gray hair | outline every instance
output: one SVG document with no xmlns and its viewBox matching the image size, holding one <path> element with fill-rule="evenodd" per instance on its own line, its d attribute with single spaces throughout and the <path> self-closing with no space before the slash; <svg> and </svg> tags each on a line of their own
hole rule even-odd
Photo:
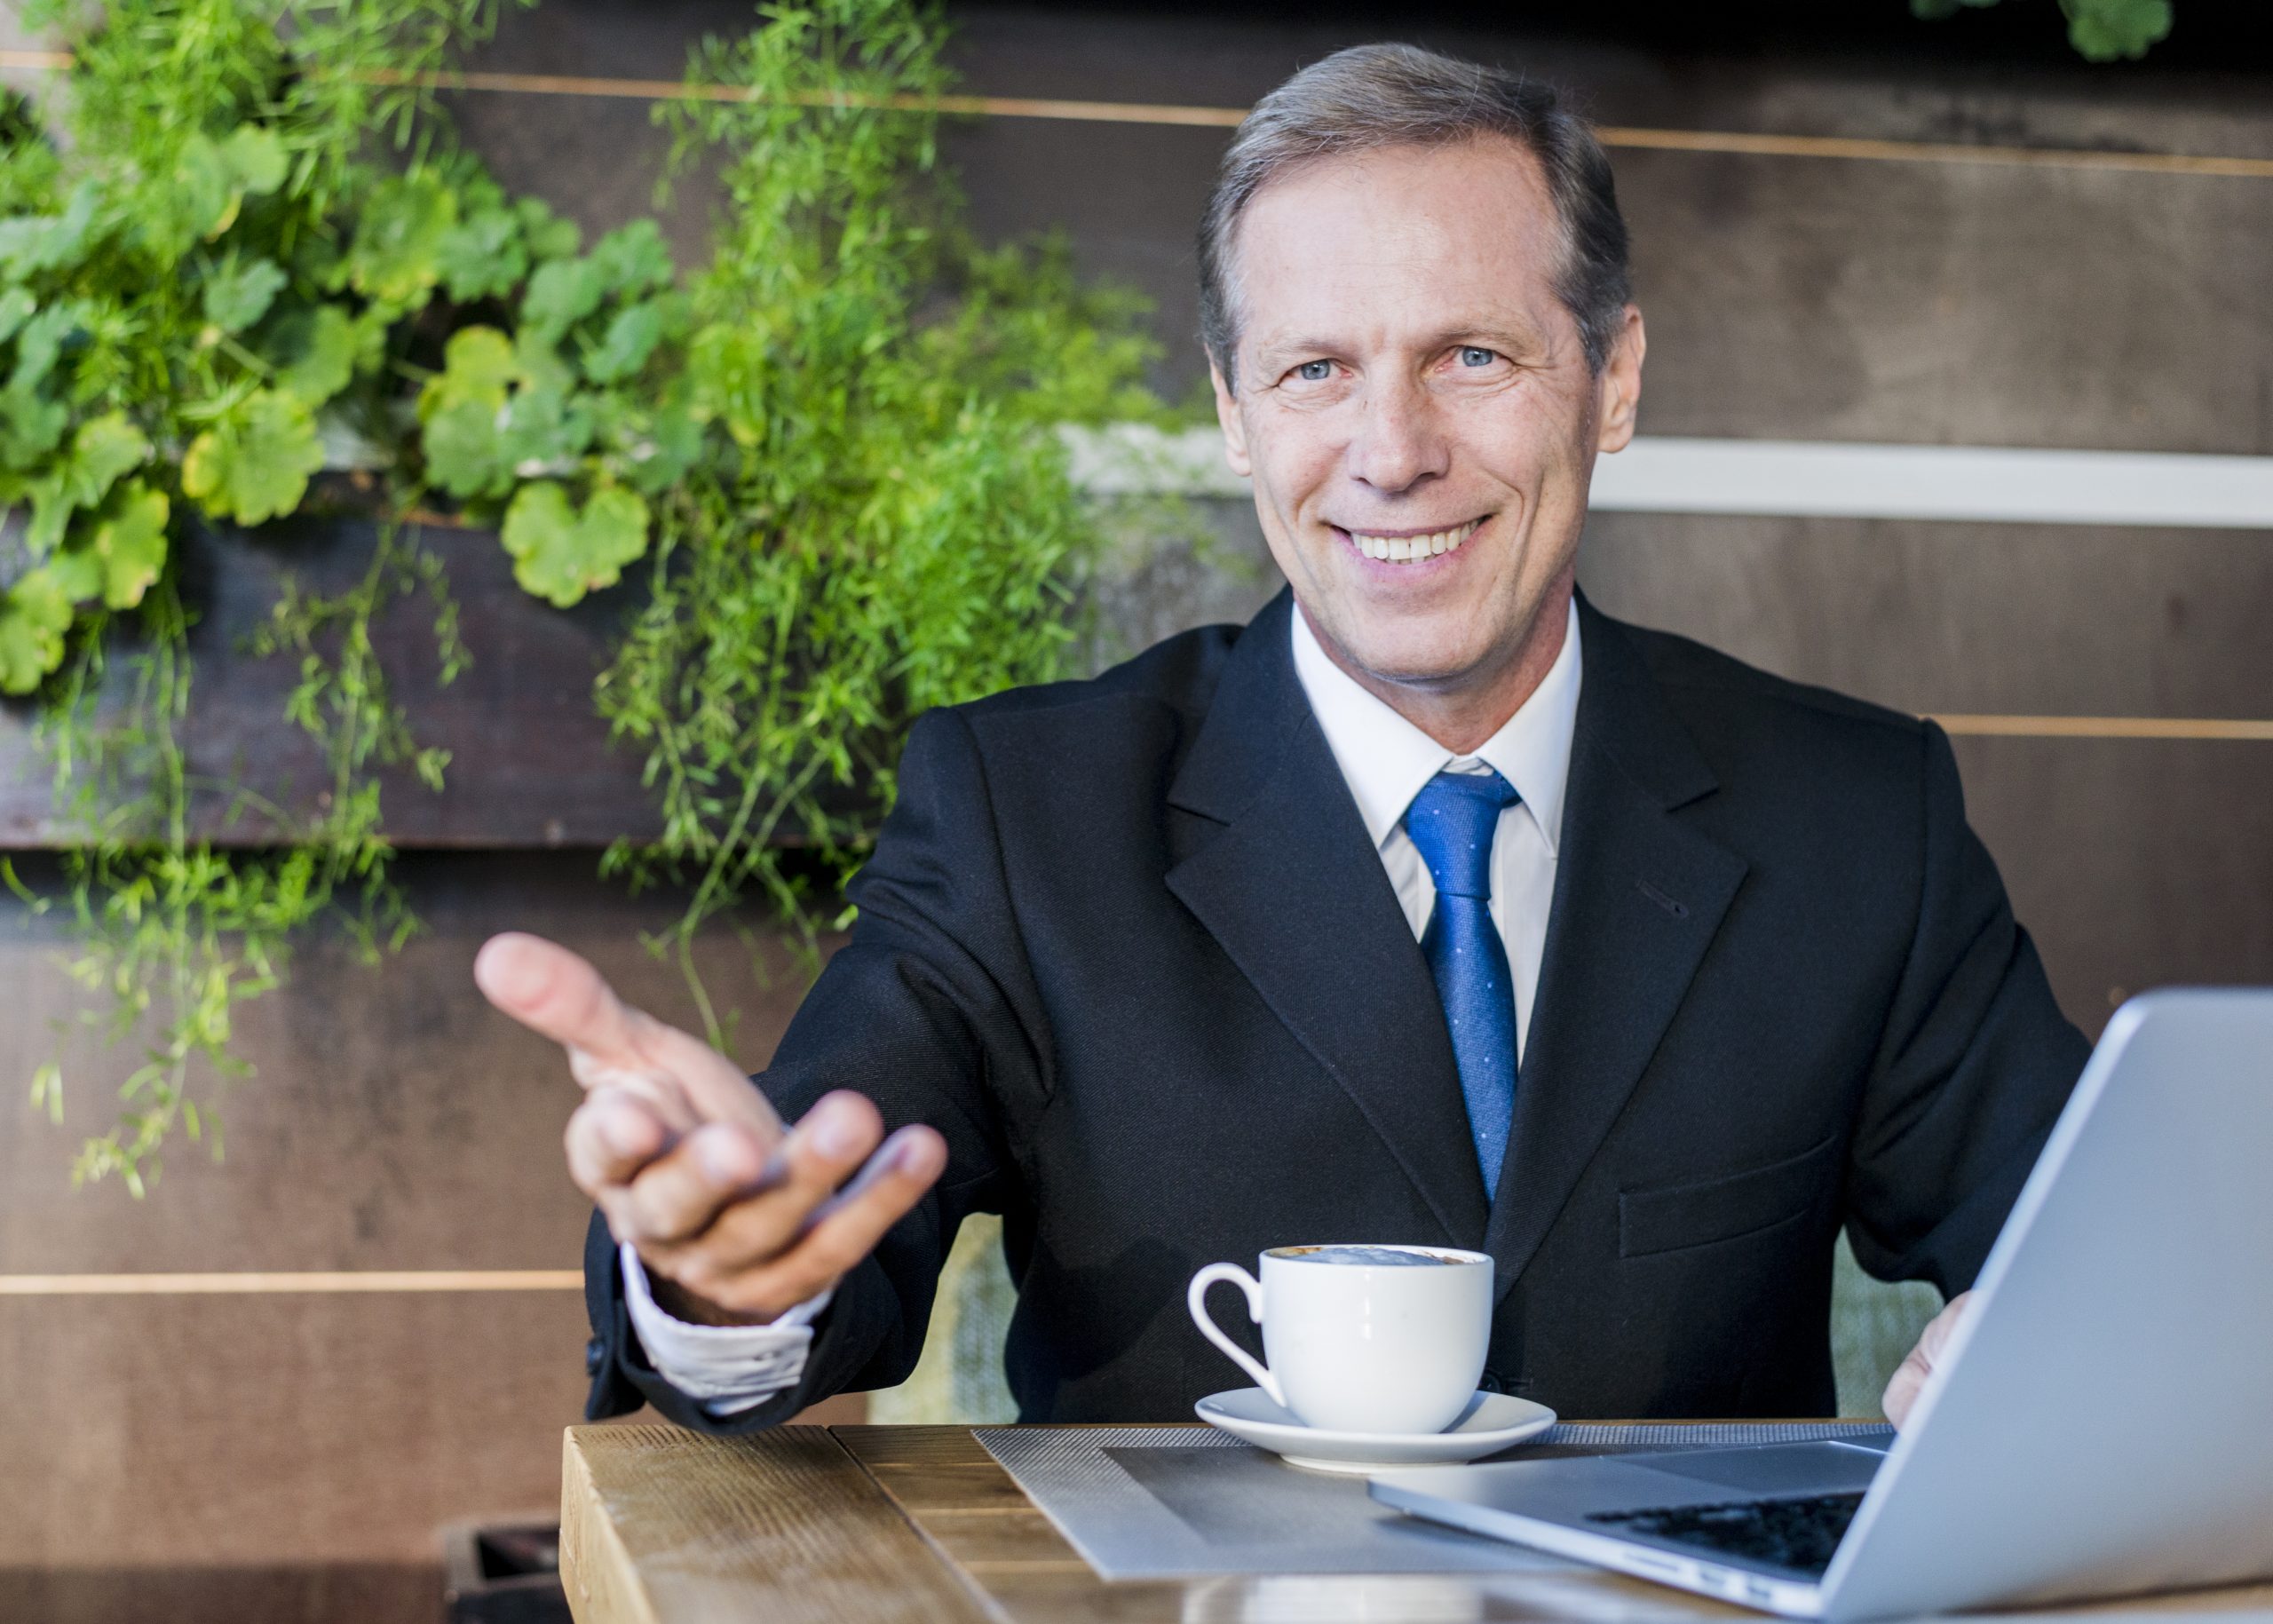
<svg viewBox="0 0 2273 1624">
<path fill-rule="evenodd" d="M 1451 145 L 1490 135 L 1511 139 L 1539 161 L 1565 239 L 1555 289 L 1578 326 L 1589 369 L 1598 374 L 1619 332 L 1629 292 L 1627 229 L 1618 207 L 1610 162 L 1586 121 L 1564 108 L 1551 86 L 1409 45 L 1383 44 L 1347 48 L 1293 75 L 1258 103 L 1237 130 L 1203 214 L 1198 241 L 1202 342 L 1230 387 L 1235 388 L 1234 355 L 1238 326 L 1232 260 L 1236 228 L 1246 207 L 1268 182 L 1288 170 L 1321 158 L 1397 147 Z"/>
</svg>

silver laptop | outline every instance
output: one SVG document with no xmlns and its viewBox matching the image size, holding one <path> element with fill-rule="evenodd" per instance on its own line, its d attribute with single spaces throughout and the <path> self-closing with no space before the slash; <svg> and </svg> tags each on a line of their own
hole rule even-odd
<svg viewBox="0 0 2273 1624">
<path fill-rule="evenodd" d="M 2202 1586 L 2273 1575 L 2273 988 L 2148 993 L 2126 1003 L 2111 1019 L 1980 1273 L 1975 1306 L 1890 1448 L 1830 1442 L 1409 1470 L 1374 1477 L 1373 1497 L 1407 1513 L 1789 1616 L 1838 1620 Z"/>
</svg>

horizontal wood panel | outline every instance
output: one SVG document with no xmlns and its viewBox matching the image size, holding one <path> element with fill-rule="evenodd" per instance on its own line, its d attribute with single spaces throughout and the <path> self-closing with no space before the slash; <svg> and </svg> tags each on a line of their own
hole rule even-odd
<svg viewBox="0 0 2273 1624">
<path fill-rule="evenodd" d="M 439 1559 L 420 1563 L 306 1563 L 250 1566 L 194 1563 L 132 1567 L 20 1568 L 0 1566 L 0 1595 L 5 1595 L 6 1618 L 40 1624 L 329 1624 L 329 1620 L 353 1620 L 355 1624 L 433 1624 L 440 1613 L 446 1576 Z"/>
<path fill-rule="evenodd" d="M 472 984 L 470 967 L 478 945 L 497 929 L 533 929 L 585 952 L 628 999 L 683 1026 L 696 1023 L 691 998 L 675 966 L 649 956 L 637 939 L 672 916 L 667 898 L 632 899 L 594 875 L 590 854 L 407 857 L 402 869 L 428 931 L 376 970 L 333 947 L 302 952 L 289 991 L 239 1008 L 238 1050 L 257 1073 L 223 1099 L 226 1161 L 216 1165 L 200 1146 L 178 1143 L 151 1199 L 137 1203 L 115 1182 L 73 1192 L 67 1170 L 79 1136 L 107 1124 L 131 1051 L 103 1050 L 74 1034 L 65 1046 L 67 1121 L 59 1129 L 28 1110 L 20 1089 L 84 999 L 52 960 L 68 937 L 55 915 L 32 920 L 13 902 L 0 910 L 0 973 L 15 990 L 16 1018 L 0 1026 L 0 1081 L 7 1086 L 7 1131 L 0 1133 L 0 1274 L 242 1271 L 576 1269 L 589 1208 L 566 1178 L 559 1136 L 580 1096 L 558 1049 L 490 1009 Z M 769 957 L 763 985 L 737 940 L 723 931 L 698 953 L 720 1007 L 741 1010 L 735 1050 L 753 1068 L 766 1059 L 804 986 L 786 952 Z"/>
<path fill-rule="evenodd" d="M 1651 343 L 1642 424 L 1651 433 L 2259 453 L 2273 450 L 2273 289 L 2258 272 L 2273 218 L 2273 183 L 2253 179 L 1621 148 L 1613 154 Z M 2152 68 L 2128 78 L 2039 73 L 2028 81 L 1954 68 L 1926 86 L 1892 68 L 1851 61 L 1714 61 L 1390 14 L 1313 24 L 1267 18 L 1175 19 L 971 6 L 954 10 L 971 89 L 992 93 L 1239 107 L 1337 46 L 1389 36 L 1517 65 L 1564 85 L 1608 124 L 2273 156 L 2273 137 L 2250 80 L 2156 83 Z M 1065 228 L 1084 265 L 1137 285 L 1156 301 L 1164 384 L 1178 392 L 1200 378 L 1192 238 L 1227 131 L 980 118 L 954 124 L 943 144 L 988 235 Z M 471 94 L 453 101 L 471 140 L 503 177 L 548 195 L 597 230 L 643 207 L 663 144 L 641 103 Z M 477 66 L 531 72 L 588 71 L 595 54 L 627 76 L 672 76 L 685 61 L 677 41 L 596 0 L 505 22 Z M 670 232 L 684 257 L 699 254 L 713 194 L 696 185 L 671 208 Z M 686 27 L 736 32 L 748 18 L 721 0 L 677 10 Z"/>
<path fill-rule="evenodd" d="M 563 613 L 521 592 L 495 533 L 424 527 L 416 539 L 445 562 L 472 663 L 449 685 L 438 684 L 432 604 L 423 596 L 397 601 L 374 628 L 375 646 L 420 745 L 450 750 L 455 766 L 436 796 L 404 767 L 381 773 L 386 829 L 402 845 L 494 846 L 599 845 L 621 834 L 652 834 L 661 824 L 630 750 L 614 750 L 593 706 L 592 685 L 633 589 L 622 586 Z M 201 785 L 195 820 L 204 831 L 239 845 L 271 837 L 274 825 L 256 808 L 232 820 L 237 790 L 247 787 L 307 818 L 326 804 L 331 780 L 316 742 L 285 718 L 285 700 L 300 677 L 297 654 L 257 660 L 244 651 L 289 577 L 310 592 L 336 593 L 354 585 L 371 559 L 375 527 L 366 521 L 306 517 L 246 532 L 192 530 L 184 539 L 186 590 L 201 618 L 189 635 L 192 704 L 179 732 L 189 771 Z M 55 818 L 50 772 L 34 741 L 34 713 L 20 701 L 0 709 L 0 846 L 28 848 L 70 837 L 72 826 Z M 134 680 L 129 642 L 114 657 L 107 692 L 122 696 Z"/>
<path fill-rule="evenodd" d="M 435 1559 L 435 1532 L 444 1521 L 547 1508 L 557 1497 L 559 1430 L 579 1418 L 584 1391 L 582 1305 L 573 1297 L 526 1295 L 510 1298 L 433 1296 L 176 1300 L 162 1310 L 128 1299 L 0 1300 L 0 1432 L 12 1461 L 40 1463 L 41 1492 L 17 1495 L 0 1531 L 0 1567 L 259 1566 L 313 1560 L 419 1564 Z"/>
<path fill-rule="evenodd" d="M 1598 512 L 1590 516 L 1580 557 L 1580 580 L 1599 606 L 1612 614 L 1680 632 L 1777 673 L 1910 711 L 2065 716 L 2273 718 L 2273 533 L 1819 519 L 1705 517 Z"/>
<path fill-rule="evenodd" d="M 2153 986 L 2176 984 L 2273 984 L 2273 748 L 2252 744 L 1963 739 L 1952 741 L 1966 789 L 1969 820 L 1998 861 L 2018 916 L 2036 937 L 2065 1012 L 2095 1037 L 2121 999 Z"/>
</svg>

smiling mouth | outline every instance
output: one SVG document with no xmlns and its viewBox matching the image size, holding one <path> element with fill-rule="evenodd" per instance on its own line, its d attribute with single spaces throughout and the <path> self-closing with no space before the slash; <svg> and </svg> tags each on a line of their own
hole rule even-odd
<svg viewBox="0 0 2273 1624">
<path fill-rule="evenodd" d="M 1458 550 L 1485 520 L 1478 518 L 1441 531 L 1419 535 L 1382 535 L 1343 529 L 1342 534 L 1362 555 L 1373 560 L 1394 563 L 1418 562 Z"/>
</svg>

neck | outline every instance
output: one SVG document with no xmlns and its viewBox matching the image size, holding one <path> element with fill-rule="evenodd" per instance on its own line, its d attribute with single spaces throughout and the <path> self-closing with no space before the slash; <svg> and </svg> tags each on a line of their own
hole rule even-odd
<svg viewBox="0 0 2273 1624">
<path fill-rule="evenodd" d="M 1485 671 L 1469 672 L 1450 682 L 1414 683 L 1387 679 L 1360 667 L 1297 606 L 1328 658 L 1361 686 L 1443 747 L 1459 756 L 1470 755 L 1498 733 L 1538 689 L 1561 652 L 1566 638 L 1575 571 L 1566 571 L 1550 588 L 1514 653 Z"/>
</svg>

